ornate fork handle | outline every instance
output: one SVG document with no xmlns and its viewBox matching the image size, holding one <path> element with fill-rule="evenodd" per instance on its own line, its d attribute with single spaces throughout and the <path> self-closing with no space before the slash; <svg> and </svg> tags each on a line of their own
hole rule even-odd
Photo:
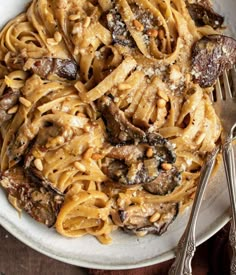
<svg viewBox="0 0 236 275">
<path fill-rule="evenodd" d="M 210 176 L 215 164 L 217 153 L 220 151 L 218 146 L 213 152 L 209 154 L 205 163 L 202 168 L 198 186 L 195 199 L 193 204 L 192 209 L 188 223 L 186 228 L 179 242 L 177 247 L 176 258 L 169 271 L 168 275 L 188 275 L 192 274 L 191 262 L 195 252 L 196 248 L 195 230 L 196 224 L 197 219 L 203 196 Z"/>
<path fill-rule="evenodd" d="M 233 254 L 232 253 L 231 268 L 231 275 L 236 275 L 236 173 L 236 169 L 234 155 L 234 151 L 232 143 L 233 137 L 232 132 L 227 139 L 223 146 L 223 157 L 226 175 L 228 186 L 231 204 L 231 208 L 232 216 L 230 232 L 229 237 L 230 244 L 232 248 Z"/>
</svg>

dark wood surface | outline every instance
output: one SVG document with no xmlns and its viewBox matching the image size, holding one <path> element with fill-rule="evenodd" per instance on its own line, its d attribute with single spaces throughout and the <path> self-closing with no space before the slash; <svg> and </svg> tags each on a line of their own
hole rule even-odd
<svg viewBox="0 0 236 275">
<path fill-rule="evenodd" d="M 0 275 L 84 275 L 89 273 L 84 269 L 67 264 L 55 260 L 43 255 L 28 247 L 19 241 L 0 226 Z"/>
</svg>

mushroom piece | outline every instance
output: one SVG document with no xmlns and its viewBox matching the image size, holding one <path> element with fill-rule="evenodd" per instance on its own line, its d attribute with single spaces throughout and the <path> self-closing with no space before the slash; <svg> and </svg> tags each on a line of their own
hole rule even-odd
<svg viewBox="0 0 236 275">
<path fill-rule="evenodd" d="M 136 145 L 126 145 L 113 147 L 111 151 L 107 154 L 107 158 L 103 166 L 105 169 L 104 171 L 107 175 L 111 179 L 122 184 L 128 185 L 137 184 L 143 184 L 151 182 L 157 178 L 160 172 L 162 163 L 175 163 L 175 155 L 173 151 L 172 145 L 165 139 L 158 134 L 151 133 L 146 135 L 146 141 L 141 141 Z"/>
<path fill-rule="evenodd" d="M 114 8 L 110 10 L 106 17 L 108 29 L 110 30 L 112 34 L 112 38 L 114 42 L 123 46 L 127 46 L 132 48 L 135 47 L 135 42 L 127 28 L 126 25 L 117 9 Z"/>
<path fill-rule="evenodd" d="M 40 76 L 41 78 L 46 79 L 51 75 L 56 75 L 59 77 L 64 78 L 70 80 L 75 80 L 77 75 L 78 67 L 75 61 L 70 59 L 50 58 L 48 58 L 44 57 L 44 58 L 32 60 L 32 62 L 28 62 L 32 65 L 26 68 L 30 70 L 34 73 Z"/>
<path fill-rule="evenodd" d="M 166 231 L 168 227 L 174 220 L 177 216 L 179 211 L 179 204 L 170 202 L 168 203 L 146 203 L 141 206 L 137 205 L 130 205 L 127 209 L 119 211 L 120 220 L 123 226 L 123 229 L 128 232 L 133 233 L 137 235 L 145 235 L 149 233 L 157 234 L 158 235 L 162 235 Z"/>
<path fill-rule="evenodd" d="M 149 183 L 145 183 L 143 186 L 144 189 L 150 193 L 157 195 L 165 195 L 172 192 L 180 183 L 181 181 L 181 174 L 178 169 L 174 166 L 171 167 L 173 168 L 167 171 L 164 170 L 160 172 L 157 178 L 153 181 Z"/>
<path fill-rule="evenodd" d="M 209 87 L 213 85 L 218 77 L 221 75 L 224 70 L 229 69 L 236 63 L 236 40 L 230 37 L 222 35 L 211 35 L 205 36 L 201 39 L 197 41 L 193 48 L 192 53 L 192 73 L 194 77 L 196 82 L 203 88 Z"/>
<path fill-rule="evenodd" d="M 187 7 L 190 15 L 194 21 L 196 25 L 196 26 L 200 26 L 209 25 L 215 29 L 220 28 L 224 22 L 224 17 L 215 12 L 211 7 L 207 7 L 202 4 L 198 3 L 190 3 L 192 4 L 187 4 Z"/>
<path fill-rule="evenodd" d="M 23 209 L 33 218 L 37 221 L 46 225 L 50 227 L 54 225 L 56 221 L 57 215 L 64 200 L 64 197 L 52 191 L 29 179 L 24 173 L 23 168 L 19 167 L 15 167 L 4 172 L 1 177 L 0 183 L 7 192 L 10 199 L 14 198 L 15 203 L 18 208 Z"/>
<path fill-rule="evenodd" d="M 108 132 L 109 137 L 109 141 L 113 144 L 123 144 L 128 142 L 132 142 L 132 143 L 136 140 L 141 140 L 145 139 L 146 133 L 140 129 L 140 128 L 135 127 L 132 123 L 131 124 L 125 116 L 124 112 L 119 109 L 112 100 L 112 99 L 108 97 L 104 97 L 98 102 L 97 106 L 101 113 L 106 123 L 106 127 Z"/>
<path fill-rule="evenodd" d="M 0 124 L 11 119 L 13 115 L 13 114 L 8 113 L 9 110 L 17 104 L 20 96 L 20 92 L 17 90 L 9 88 L 7 88 L 4 92 L 4 93 L 0 98 Z"/>
</svg>

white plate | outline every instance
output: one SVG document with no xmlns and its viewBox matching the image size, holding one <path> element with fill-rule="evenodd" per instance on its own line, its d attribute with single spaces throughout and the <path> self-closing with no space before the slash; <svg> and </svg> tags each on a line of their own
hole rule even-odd
<svg viewBox="0 0 236 275">
<path fill-rule="evenodd" d="M 27 215 L 23 214 L 21 220 L 16 211 L 10 206 L 2 189 L 0 191 L 0 224 L 13 235 L 26 244 L 36 250 L 51 257 L 67 263 L 84 267 L 107 269 L 124 269 L 141 267 L 159 263 L 174 257 L 174 249 L 185 227 L 189 213 L 178 217 L 163 236 L 159 237 L 152 235 L 143 238 L 139 238 L 124 233 L 120 231 L 113 234 L 113 244 L 108 246 L 102 245 L 93 237 L 88 236 L 78 239 L 68 239 L 59 235 L 52 229 L 48 229 L 44 226 L 36 222 Z M 229 200 L 222 166 L 212 181 L 207 191 L 206 197 L 203 203 L 198 221 L 197 232 L 197 243 L 199 244 L 206 240 L 221 228 L 229 219 Z M 20 12 L 28 1 L 26 0 L 9 0 L 7 1 L 1 1 L 0 18 L 0 27 L 2 27 L 7 21 Z M 220 13 L 225 15 L 230 28 L 236 25 L 236 19 L 235 15 L 236 9 L 236 0 L 218 0 L 215 5 Z"/>
</svg>

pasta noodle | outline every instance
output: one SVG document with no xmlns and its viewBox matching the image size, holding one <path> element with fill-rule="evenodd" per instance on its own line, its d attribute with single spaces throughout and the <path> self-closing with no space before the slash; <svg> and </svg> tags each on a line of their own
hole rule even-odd
<svg viewBox="0 0 236 275">
<path fill-rule="evenodd" d="M 0 32 L 0 89 L 1 101 L 11 95 L 13 103 L 8 107 L 1 105 L 0 116 L 7 117 L 1 121 L 1 160 L 2 186 L 9 192 L 9 198 L 17 209 L 24 209 L 40 222 L 41 220 L 33 209 L 36 202 L 40 204 L 47 193 L 53 193 L 54 201 L 61 206 L 47 212 L 55 216 L 55 228 L 61 234 L 67 237 L 79 237 L 87 234 L 95 236 L 101 243 L 110 243 L 112 231 L 122 228 L 141 236 L 151 232 L 162 234 L 176 215 L 190 205 L 193 200 L 202 164 L 207 153 L 214 149 L 221 133 L 221 124 L 213 109 L 209 95 L 213 91 L 212 87 L 202 88 L 194 80 L 191 70 L 191 48 L 202 36 L 219 33 L 211 25 L 197 27 L 187 8 L 188 1 L 178 0 L 33 0 L 26 11 L 9 22 Z M 22 184 L 15 180 L 7 180 L 7 175 L 14 171 L 13 179 L 21 168 L 32 191 L 27 194 L 28 204 L 21 201 Z M 158 171 L 154 168 L 159 150 L 166 150 L 175 161 L 161 160 Z M 141 166 L 152 180 L 148 180 L 143 176 L 140 183 L 134 180 Z M 151 184 L 156 178 L 162 177 L 157 187 L 159 192 L 150 192 Z M 163 191 L 163 186 L 170 178 L 175 184 L 174 188 Z M 139 157 L 132 162 L 137 150 L 143 156 L 141 161 Z M 161 139 L 161 145 L 157 143 L 155 134 Z M 49 219 L 45 218 L 44 223 L 51 226 Z M 112 165 L 117 165 L 115 171 L 111 171 Z M 128 174 L 122 174 L 128 166 Z M 124 148 L 124 155 L 119 155 Z M 32 206 L 26 206 L 33 201 Z"/>
</svg>

